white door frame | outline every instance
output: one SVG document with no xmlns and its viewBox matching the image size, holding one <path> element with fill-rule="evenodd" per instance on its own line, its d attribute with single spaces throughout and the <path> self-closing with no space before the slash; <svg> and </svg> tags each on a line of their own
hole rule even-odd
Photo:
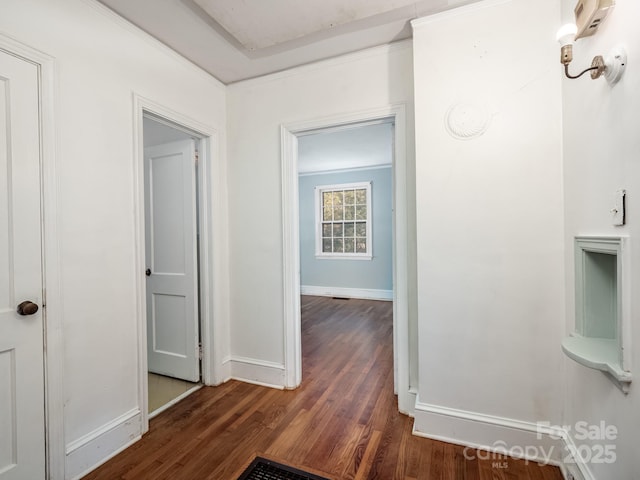
<svg viewBox="0 0 640 480">
<path fill-rule="evenodd" d="M 147 330 L 145 258 L 144 161 L 143 120 L 145 115 L 151 115 L 156 120 L 194 135 L 200 138 L 198 170 L 200 242 L 199 248 L 200 294 L 201 341 L 203 350 L 202 367 L 203 384 L 210 385 L 221 383 L 224 379 L 221 370 L 222 360 L 217 358 L 219 349 L 214 348 L 214 340 L 218 330 L 214 313 L 214 302 L 221 297 L 217 293 L 217 287 L 214 283 L 214 264 L 213 225 L 215 221 L 212 205 L 212 181 L 213 164 L 217 159 L 214 154 L 219 145 L 219 134 L 214 128 L 200 123 L 158 103 L 134 93 L 134 181 L 136 238 L 135 239 L 135 279 L 138 322 L 138 399 L 142 416 L 143 434 L 149 430 L 147 366 Z"/>
<path fill-rule="evenodd" d="M 405 186 L 407 182 L 407 149 L 406 107 L 403 103 L 374 109 L 309 120 L 281 126 L 282 193 L 283 215 L 284 321 L 284 344 L 285 388 L 295 388 L 300 385 L 302 377 L 300 290 L 299 204 L 298 187 L 298 136 L 321 129 L 347 127 L 354 124 L 391 119 L 394 124 L 393 199 L 393 303 L 394 387 L 398 395 L 399 411 L 406 413 L 412 413 L 415 399 L 409 388 L 409 330 L 408 307 L 408 210 Z"/>
<path fill-rule="evenodd" d="M 64 416 L 63 361 L 62 313 L 60 271 L 60 254 L 57 231 L 57 211 L 56 141 L 54 117 L 55 67 L 54 59 L 42 52 L 4 35 L 0 34 L 0 49 L 37 66 L 39 71 L 40 149 L 42 236 L 43 294 L 43 336 L 46 347 L 44 351 L 44 368 L 45 396 L 43 400 L 45 409 L 45 447 L 47 478 L 53 480 L 64 479 L 65 471 Z"/>
</svg>

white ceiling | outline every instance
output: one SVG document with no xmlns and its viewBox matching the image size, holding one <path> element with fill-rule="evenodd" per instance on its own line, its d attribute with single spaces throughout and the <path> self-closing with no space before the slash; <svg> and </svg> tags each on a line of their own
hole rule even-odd
<svg viewBox="0 0 640 480">
<path fill-rule="evenodd" d="M 348 2 L 341 0 L 325 0 L 313 3 L 313 8 L 309 8 L 310 2 L 295 0 L 246 0 L 242 1 L 232 0 L 194 0 L 204 11 L 234 37 L 248 50 L 258 50 L 287 42 L 393 10 L 413 5 L 416 0 L 352 0 Z"/>
<path fill-rule="evenodd" d="M 389 123 L 380 123 L 349 128 L 342 128 L 337 130 L 321 131 L 317 133 L 298 137 L 298 173 L 303 174 L 359 168 L 378 167 L 392 164 L 393 154 L 393 125 Z"/>
<path fill-rule="evenodd" d="M 205 0 L 98 0 L 114 11 L 161 41 L 226 84 L 255 77 L 355 51 L 404 39 L 411 36 L 410 20 L 480 0 Z"/>
</svg>

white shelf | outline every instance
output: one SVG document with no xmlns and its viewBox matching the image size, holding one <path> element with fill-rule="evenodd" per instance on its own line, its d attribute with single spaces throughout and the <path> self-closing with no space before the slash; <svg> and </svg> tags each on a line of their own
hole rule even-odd
<svg viewBox="0 0 640 480">
<path fill-rule="evenodd" d="M 623 370 L 621 363 L 619 347 L 616 340 L 584 337 L 577 335 L 565 338 L 562 343 L 562 348 L 565 354 L 575 361 L 587 367 L 605 372 L 614 380 L 624 393 L 628 392 L 632 377 L 630 372 Z"/>
</svg>

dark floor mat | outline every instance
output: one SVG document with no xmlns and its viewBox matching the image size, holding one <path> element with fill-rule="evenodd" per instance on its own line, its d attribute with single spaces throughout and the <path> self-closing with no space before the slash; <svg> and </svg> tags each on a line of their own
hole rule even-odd
<svg viewBox="0 0 640 480">
<path fill-rule="evenodd" d="M 260 457 L 256 457 L 246 470 L 241 475 L 237 480 L 330 480 L 310 473 Z"/>
</svg>

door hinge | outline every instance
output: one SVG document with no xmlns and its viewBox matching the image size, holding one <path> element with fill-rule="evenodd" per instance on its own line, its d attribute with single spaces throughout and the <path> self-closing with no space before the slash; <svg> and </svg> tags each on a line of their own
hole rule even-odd
<svg viewBox="0 0 640 480">
<path fill-rule="evenodd" d="M 199 163 L 199 153 L 196 149 L 194 158 L 195 164 L 197 167 Z"/>
<path fill-rule="evenodd" d="M 202 343 L 199 343 L 198 346 L 198 359 L 201 360 L 202 360 L 203 356 L 203 350 Z"/>
</svg>

